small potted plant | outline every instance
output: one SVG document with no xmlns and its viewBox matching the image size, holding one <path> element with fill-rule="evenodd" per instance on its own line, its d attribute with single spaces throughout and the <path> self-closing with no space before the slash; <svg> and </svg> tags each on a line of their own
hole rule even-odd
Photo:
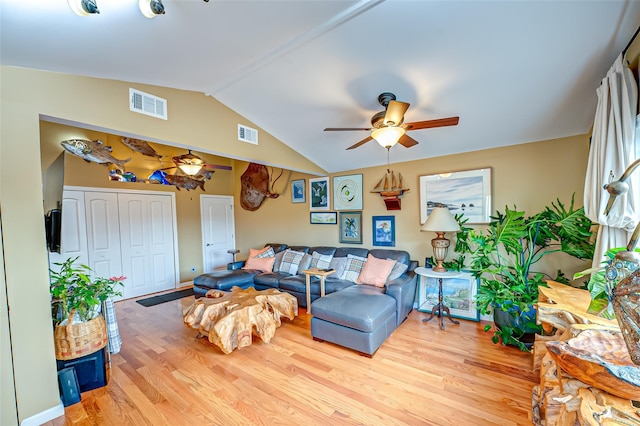
<svg viewBox="0 0 640 426">
<path fill-rule="evenodd" d="M 106 345 L 106 324 L 99 312 L 101 304 L 110 297 L 121 295 L 120 289 L 123 285 L 124 277 L 100 278 L 91 278 L 91 269 L 85 265 L 76 265 L 78 257 L 68 259 L 61 263 L 55 263 L 59 270 L 50 269 L 50 291 L 52 298 L 52 310 L 54 327 L 54 339 L 56 346 L 56 358 L 62 360 L 76 358 L 100 349 Z"/>
<path fill-rule="evenodd" d="M 481 281 L 476 298 L 478 308 L 482 314 L 493 313 L 494 325 L 486 325 L 485 331 L 493 330 L 492 342 L 518 346 L 522 350 L 527 350 L 531 343 L 525 340 L 541 328 L 537 325 L 534 305 L 538 299 L 538 287 L 546 284 L 546 279 L 552 278 L 534 270 L 534 265 L 547 255 L 558 252 L 563 252 L 579 259 L 592 260 L 594 247 L 591 221 L 585 216 L 583 208 L 575 209 L 573 196 L 568 210 L 559 200 L 533 216 L 526 217 L 525 212 L 505 207 L 505 213 L 497 212 L 485 232 L 472 230 L 468 233 L 468 241 L 464 250 L 469 257 L 471 273 Z M 558 270 L 555 281 L 569 284 L 562 271 Z"/>
</svg>

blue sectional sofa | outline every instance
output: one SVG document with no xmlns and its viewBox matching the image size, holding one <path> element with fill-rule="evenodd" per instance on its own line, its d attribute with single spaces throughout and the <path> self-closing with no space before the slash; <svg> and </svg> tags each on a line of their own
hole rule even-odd
<svg viewBox="0 0 640 426">
<path fill-rule="evenodd" d="M 227 291 L 236 286 L 243 288 L 253 287 L 259 290 L 274 288 L 290 293 L 296 297 L 300 306 L 306 307 L 306 277 L 301 270 L 308 269 L 314 257 L 324 257 L 325 261 L 330 258 L 329 268 L 337 270 L 334 274 L 327 276 L 325 284 L 325 297 L 320 298 L 320 279 L 312 276 L 310 287 L 312 305 L 311 334 L 315 340 L 332 342 L 355 350 L 371 357 L 384 341 L 407 317 L 413 308 L 416 288 L 416 276 L 414 272 L 417 262 L 410 260 L 409 253 L 401 250 L 383 249 L 369 249 L 356 247 L 298 246 L 270 243 L 275 259 L 272 270 L 243 269 L 244 261 L 229 264 L 227 269 L 197 276 L 194 280 L 194 292 L 196 297 L 203 297 L 208 290 L 215 289 Z M 394 268 L 383 286 L 357 284 L 353 273 L 344 272 L 345 264 L 350 265 L 349 258 L 366 258 L 370 255 L 375 258 L 395 261 Z M 305 254 L 294 274 L 282 270 L 282 261 L 290 257 L 291 251 Z"/>
</svg>

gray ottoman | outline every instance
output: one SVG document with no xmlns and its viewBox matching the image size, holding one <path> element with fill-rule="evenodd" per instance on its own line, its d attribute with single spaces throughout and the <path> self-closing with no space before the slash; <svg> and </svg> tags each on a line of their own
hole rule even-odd
<svg viewBox="0 0 640 426">
<path fill-rule="evenodd" d="M 328 341 L 355 350 L 366 356 L 371 357 L 396 327 L 396 304 L 395 299 L 383 293 L 384 289 L 366 285 L 356 285 L 317 299 L 311 304 L 311 311 L 313 316 L 311 320 L 311 333 L 314 340 L 321 341 Z"/>
</svg>

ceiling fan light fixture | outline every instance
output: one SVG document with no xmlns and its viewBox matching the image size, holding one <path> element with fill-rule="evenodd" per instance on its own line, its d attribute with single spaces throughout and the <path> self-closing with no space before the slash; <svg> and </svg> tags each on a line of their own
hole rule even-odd
<svg viewBox="0 0 640 426">
<path fill-rule="evenodd" d="M 205 163 L 200 157 L 191 153 L 191 150 L 189 150 L 188 154 L 173 157 L 174 162 L 178 168 L 188 175 L 192 176 L 197 174 L 201 169 Z"/>
<path fill-rule="evenodd" d="M 188 175 L 192 176 L 197 174 L 200 171 L 202 167 L 201 165 L 191 164 L 182 164 L 178 166 L 182 171 Z"/>
<path fill-rule="evenodd" d="M 160 14 L 165 14 L 165 10 L 161 0 L 139 0 L 139 8 L 142 14 L 147 18 L 153 18 Z"/>
<path fill-rule="evenodd" d="M 70 8 L 73 12 L 79 16 L 86 16 L 90 14 L 100 14 L 95 0 L 67 0 Z"/>
<path fill-rule="evenodd" d="M 390 148 L 398 143 L 399 139 L 405 134 L 405 129 L 401 127 L 382 127 L 372 131 L 371 136 L 374 139 L 384 148 Z"/>
</svg>

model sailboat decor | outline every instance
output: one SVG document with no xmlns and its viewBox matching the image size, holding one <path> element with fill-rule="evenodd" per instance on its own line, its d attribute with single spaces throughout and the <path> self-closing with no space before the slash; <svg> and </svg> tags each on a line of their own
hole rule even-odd
<svg viewBox="0 0 640 426">
<path fill-rule="evenodd" d="M 388 169 L 385 174 L 370 192 L 379 194 L 384 200 L 387 210 L 401 210 L 401 205 L 400 198 L 405 192 L 410 190 L 404 181 L 401 174 Z"/>
</svg>

